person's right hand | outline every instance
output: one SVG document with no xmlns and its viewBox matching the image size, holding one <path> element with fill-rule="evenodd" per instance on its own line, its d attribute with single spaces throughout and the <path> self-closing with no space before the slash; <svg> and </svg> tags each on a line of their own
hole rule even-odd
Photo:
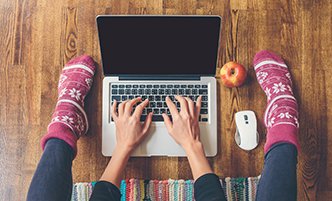
<svg viewBox="0 0 332 201">
<path fill-rule="evenodd" d="M 174 104 L 168 96 L 166 99 L 166 103 L 169 109 L 172 116 L 173 122 L 171 122 L 169 117 L 165 114 L 162 114 L 166 128 L 167 128 L 169 133 L 174 140 L 181 146 L 185 149 L 187 145 L 189 145 L 196 142 L 200 142 L 200 137 L 199 118 L 201 106 L 201 96 L 197 98 L 196 107 L 192 100 L 186 97 L 178 96 L 174 96 L 180 103 L 180 107 L 181 111 L 179 112 Z"/>
<path fill-rule="evenodd" d="M 167 128 L 169 133 L 174 140 L 183 148 L 187 155 L 188 159 L 192 172 L 195 181 L 203 175 L 208 173 L 212 173 L 212 170 L 206 158 L 204 151 L 203 145 L 200 140 L 199 118 L 201 106 L 201 97 L 198 98 L 195 106 L 193 101 L 190 98 L 179 96 L 174 97 L 180 102 L 180 107 L 181 111 L 179 112 L 174 104 L 169 97 L 166 98 L 166 102 L 169 109 L 172 115 L 173 123 L 171 122 L 169 117 L 165 114 L 163 114 L 164 122 Z"/>
</svg>

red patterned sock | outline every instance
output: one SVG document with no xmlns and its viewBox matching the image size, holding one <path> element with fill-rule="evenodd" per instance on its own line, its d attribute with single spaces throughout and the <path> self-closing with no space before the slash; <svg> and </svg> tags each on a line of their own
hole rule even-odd
<svg viewBox="0 0 332 201">
<path fill-rule="evenodd" d="M 89 125 L 87 116 L 84 109 L 84 100 L 89 91 L 92 84 L 95 68 L 93 59 L 90 56 L 84 55 L 71 60 L 63 69 L 60 78 L 58 88 L 58 92 L 59 98 L 51 122 L 48 127 L 48 133 L 42 138 L 41 145 L 43 151 L 47 140 L 54 138 L 63 140 L 69 144 L 77 154 L 77 141 L 79 138 L 87 133 Z"/>
<path fill-rule="evenodd" d="M 264 147 L 266 153 L 271 147 L 271 146 L 277 143 L 287 142 L 295 145 L 299 151 L 298 131 L 299 127 L 298 116 L 298 106 L 292 91 L 292 82 L 290 74 L 286 65 L 282 59 L 274 53 L 266 50 L 264 50 L 257 53 L 254 59 L 254 66 L 257 79 L 263 90 L 267 96 L 267 107 L 263 116 L 263 120 L 265 125 L 268 130 L 266 143 Z"/>
</svg>

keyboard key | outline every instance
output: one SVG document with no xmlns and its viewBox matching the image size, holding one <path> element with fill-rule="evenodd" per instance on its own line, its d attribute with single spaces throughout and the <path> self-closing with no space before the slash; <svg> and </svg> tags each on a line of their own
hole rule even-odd
<svg viewBox="0 0 332 201">
<path fill-rule="evenodd" d="M 194 88 L 194 85 L 188 85 L 188 88 Z"/>
<path fill-rule="evenodd" d="M 153 85 L 153 88 L 159 88 L 159 85 Z"/>
<path fill-rule="evenodd" d="M 167 88 L 173 88 L 173 85 L 167 85 Z"/>
<path fill-rule="evenodd" d="M 144 122 L 147 116 L 148 115 L 141 115 L 140 120 L 142 122 Z"/>
<path fill-rule="evenodd" d="M 163 117 L 160 115 L 153 115 L 152 117 L 152 121 L 156 122 L 157 121 L 164 121 Z"/>
<path fill-rule="evenodd" d="M 125 94 L 128 94 L 126 95 L 131 94 L 131 90 L 129 89 L 125 89 Z"/>
<path fill-rule="evenodd" d="M 206 89 L 200 89 L 199 92 L 199 94 L 204 95 L 208 94 L 208 90 Z"/>
<path fill-rule="evenodd" d="M 139 89 L 138 92 L 138 94 L 142 94 L 140 95 L 144 94 L 144 89 Z"/>
<path fill-rule="evenodd" d="M 145 85 L 141 85 L 138 87 L 142 88 L 145 88 Z"/>
<path fill-rule="evenodd" d="M 157 89 L 152 89 L 152 94 L 155 95 L 159 92 L 158 91 Z"/>
<path fill-rule="evenodd" d="M 200 88 L 202 86 L 198 85 L 195 85 L 195 88 Z"/>
<path fill-rule="evenodd" d="M 149 88 L 152 88 L 152 85 L 148 85 L 145 87 Z"/>
<path fill-rule="evenodd" d="M 112 94 L 117 94 L 118 92 L 118 90 L 116 89 L 112 89 L 112 93 L 111 91 Z"/>
<path fill-rule="evenodd" d="M 123 85 L 119 85 L 119 88 L 125 88 L 125 86 Z"/>
<path fill-rule="evenodd" d="M 184 89 L 179 89 L 178 92 L 179 95 L 184 95 Z"/>
<path fill-rule="evenodd" d="M 126 96 L 122 96 L 122 99 L 121 97 L 122 101 L 125 101 L 129 98 Z"/>
<path fill-rule="evenodd" d="M 145 94 L 149 95 L 150 93 L 151 95 L 151 89 L 145 89 Z"/>
<path fill-rule="evenodd" d="M 163 107 L 163 103 L 161 102 L 157 102 L 157 107 L 159 108 Z M 156 101 L 157 101 L 157 100 L 156 99 Z"/>
<path fill-rule="evenodd" d="M 161 101 L 161 96 L 155 96 L 155 101 Z"/>
<path fill-rule="evenodd" d="M 158 92 L 158 94 L 163 95 L 165 91 L 164 89 L 159 89 Z"/>
<path fill-rule="evenodd" d="M 201 105 L 201 107 L 205 108 L 208 107 L 208 102 L 202 102 Z"/>
<path fill-rule="evenodd" d="M 111 99 L 113 102 L 115 100 L 120 101 L 121 100 L 121 96 L 112 96 Z"/>
<path fill-rule="evenodd" d="M 112 85 L 112 88 L 118 88 L 118 85 Z"/>
<path fill-rule="evenodd" d="M 208 118 L 202 118 L 202 122 L 208 122 Z"/>
<path fill-rule="evenodd" d="M 133 85 L 133 88 L 136 89 L 138 88 L 138 85 Z"/>
<path fill-rule="evenodd" d="M 187 85 L 181 85 L 181 88 L 187 88 Z"/>
<path fill-rule="evenodd" d="M 192 89 L 192 95 L 194 95 L 198 94 L 198 90 L 196 89 Z"/>
<path fill-rule="evenodd" d="M 152 95 L 148 96 L 149 101 L 155 101 L 155 100 L 154 96 L 150 96 Z"/>
<path fill-rule="evenodd" d="M 137 89 L 132 89 L 132 94 L 136 95 L 137 93 Z"/>
<path fill-rule="evenodd" d="M 202 101 L 208 101 L 208 96 L 202 96 Z"/>
<path fill-rule="evenodd" d="M 208 85 L 202 85 L 202 88 L 208 88 Z"/>
<path fill-rule="evenodd" d="M 172 95 L 177 95 L 178 94 L 178 90 L 176 89 L 172 89 Z"/>
<path fill-rule="evenodd" d="M 180 85 L 174 85 L 174 88 L 180 88 Z"/>
<path fill-rule="evenodd" d="M 150 102 L 150 104 L 149 104 L 151 108 L 157 107 L 156 106 L 156 102 Z M 151 101 L 150 98 L 149 100 Z"/>
<path fill-rule="evenodd" d="M 131 88 L 133 86 L 129 85 L 126 85 L 126 88 Z"/>
<path fill-rule="evenodd" d="M 155 109 L 157 108 L 153 109 L 153 113 L 154 115 L 159 114 L 159 109 Z"/>
<path fill-rule="evenodd" d="M 123 95 L 124 93 L 124 89 L 119 89 L 118 94 Z"/>
<path fill-rule="evenodd" d="M 208 114 L 208 109 L 201 109 L 200 112 L 200 114 Z"/>
<path fill-rule="evenodd" d="M 190 95 L 191 94 L 191 90 L 190 89 L 186 89 L 185 92 L 186 95 Z"/>
<path fill-rule="evenodd" d="M 166 85 L 160 85 L 160 88 L 166 88 Z"/>
<path fill-rule="evenodd" d="M 171 93 L 171 89 L 166 89 L 165 92 L 166 95 L 170 95 Z"/>
</svg>

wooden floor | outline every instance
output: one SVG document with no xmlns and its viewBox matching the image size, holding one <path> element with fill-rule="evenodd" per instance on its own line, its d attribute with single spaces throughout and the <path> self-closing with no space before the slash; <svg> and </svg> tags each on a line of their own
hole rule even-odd
<svg viewBox="0 0 332 201">
<path fill-rule="evenodd" d="M 256 80 L 252 62 L 256 52 L 265 49 L 273 51 L 282 57 L 290 68 L 294 83 L 294 91 L 299 104 L 300 119 L 300 143 L 301 149 L 298 159 L 298 200 L 332 200 L 332 74 L 331 70 L 332 58 L 332 1 L 326 0 L 227 0 L 58 0 L 54 1 L 44 0 L 0 0 L 0 165 L 0 200 L 25 200 L 27 190 L 36 167 L 41 156 L 40 140 L 45 135 L 57 101 L 57 86 L 62 67 L 73 58 L 85 54 L 91 55 L 96 62 L 97 71 L 92 89 L 86 100 L 86 108 L 91 124 L 88 134 L 78 141 L 78 155 L 73 166 L 73 182 L 94 181 L 99 179 L 109 159 L 102 156 L 101 145 L 102 71 L 95 17 L 102 14 L 185 15 L 220 15 L 222 19 L 220 50 L 218 62 L 218 71 L 225 62 L 233 60 L 241 63 L 247 68 L 249 76 L 243 86 L 231 89 L 222 85 L 217 72 L 218 88 L 218 155 L 208 160 L 219 178 L 257 176 L 262 172 L 264 160 L 264 146 L 266 130 L 262 121 L 262 116 L 266 106 L 266 97 Z M 192 179 L 191 172 L 186 158 L 151 157 L 153 158 L 131 158 L 125 171 L 124 178 L 155 179 Z M 234 115 L 238 110 L 252 109 L 257 115 L 261 142 L 255 150 L 248 152 L 239 149 L 234 141 L 235 126 Z"/>
</svg>

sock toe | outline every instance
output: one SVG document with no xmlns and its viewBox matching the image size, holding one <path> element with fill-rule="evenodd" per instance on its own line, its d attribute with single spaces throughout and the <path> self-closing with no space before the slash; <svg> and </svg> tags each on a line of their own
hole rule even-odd
<svg viewBox="0 0 332 201">
<path fill-rule="evenodd" d="M 77 57 L 73 59 L 65 65 L 68 66 L 70 66 L 79 64 L 83 64 L 87 67 L 91 69 L 93 72 L 93 73 L 95 72 L 95 68 L 94 61 L 92 57 L 88 55 L 84 55 Z"/>
<path fill-rule="evenodd" d="M 260 62 L 266 60 L 270 60 L 275 61 L 279 63 L 284 63 L 284 61 L 276 54 L 270 51 L 267 50 L 263 50 L 259 52 L 255 55 L 254 60 L 254 66 L 258 64 Z"/>
</svg>

